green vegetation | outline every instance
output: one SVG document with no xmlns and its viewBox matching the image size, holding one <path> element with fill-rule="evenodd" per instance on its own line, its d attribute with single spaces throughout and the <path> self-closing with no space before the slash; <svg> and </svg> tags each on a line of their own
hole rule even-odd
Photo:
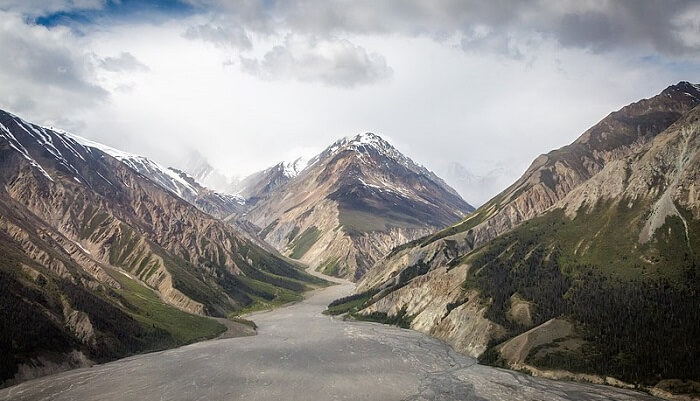
<svg viewBox="0 0 700 401">
<path fill-rule="evenodd" d="M 372 312 L 368 314 L 354 314 L 351 316 L 357 320 L 377 322 L 383 324 L 394 325 L 406 329 L 410 328 L 413 317 L 408 315 L 405 308 L 400 310 L 398 314 L 390 316 L 383 312 Z"/>
<path fill-rule="evenodd" d="M 646 277 L 659 276 L 680 278 L 683 264 L 690 256 L 691 251 L 686 247 L 682 249 L 686 240 L 679 240 L 686 235 L 680 226 L 671 219 L 657 231 L 657 235 L 647 244 L 640 246 L 638 242 L 638 234 L 641 230 L 649 203 L 624 201 L 600 204 L 591 210 L 581 208 L 574 219 L 569 219 L 560 208 L 537 218 L 527 221 L 513 231 L 495 239 L 477 252 L 473 252 L 460 259 L 459 264 L 468 260 L 488 261 L 498 257 L 502 259 L 514 259 L 513 252 L 518 249 L 524 252 L 522 256 L 527 256 L 531 250 L 557 256 L 556 263 L 566 273 L 579 265 L 589 265 L 599 269 L 601 274 L 629 279 L 636 278 L 641 274 Z M 669 230 L 673 233 L 669 236 L 659 236 Z M 663 251 L 669 247 L 675 247 L 670 251 Z"/>
<path fill-rule="evenodd" d="M 254 321 L 249 320 L 236 316 L 231 316 L 227 318 L 234 322 L 245 325 L 253 329 L 257 329 L 257 326 Z"/>
<path fill-rule="evenodd" d="M 363 321 L 369 321 L 398 326 L 402 328 L 410 328 L 413 317 L 408 315 L 405 308 L 400 310 L 398 314 L 390 316 L 383 312 L 373 312 L 366 314 L 356 313 L 372 304 L 372 299 L 379 291 L 375 289 L 337 299 L 330 303 L 327 308 L 323 313 L 327 315 L 335 316 L 344 314 L 353 319 Z"/>
<path fill-rule="evenodd" d="M 499 237 L 458 261 L 471 265 L 464 287 L 478 289 L 489 305 L 485 317 L 508 328 L 510 338 L 528 329 L 510 321 L 507 317 L 510 297 L 516 292 L 533 305 L 533 325 L 538 325 L 554 317 L 567 316 L 574 321 L 585 342 L 574 349 L 558 348 L 553 343 L 551 352 L 531 353 L 527 362 L 543 368 L 562 368 L 574 371 L 611 375 L 636 383 L 653 384 L 663 378 L 696 379 L 700 376 L 700 366 L 695 363 L 700 356 L 700 264 L 688 242 L 682 221 L 677 217 L 669 217 L 647 244 L 639 245 L 638 239 L 648 204 L 624 200 L 620 202 L 600 204 L 590 210 L 581 209 L 575 219 L 568 219 L 560 209 L 529 221 L 509 233 Z M 482 363 L 498 363 L 492 348 L 482 356 Z M 696 222 L 689 220 L 692 228 Z"/>
<path fill-rule="evenodd" d="M 364 305 L 368 298 L 361 298 L 337 306 L 329 307 L 322 313 L 329 315 L 335 316 L 340 315 L 347 313 L 352 313 L 356 312 L 361 309 Z"/>
<path fill-rule="evenodd" d="M 0 252 L 2 263 L 0 270 L 0 303 L 13 306 L 0 309 L 0 352 L 4 356 L 0 362 L 0 382 L 14 376 L 18 365 L 35 356 L 48 353 L 54 355 L 76 349 L 82 351 L 92 360 L 104 362 L 136 353 L 158 350 L 189 343 L 202 339 L 211 338 L 223 332 L 225 327 L 210 319 L 189 314 L 163 303 L 152 290 L 116 271 L 110 273 L 123 287 L 117 291 L 107 287 L 99 290 L 90 290 L 67 279 L 60 278 L 38 266 L 37 273 L 27 274 L 8 258 L 12 253 Z M 83 343 L 65 326 L 63 309 L 66 305 L 87 315 L 95 332 L 94 343 Z M 78 275 L 76 280 L 89 279 Z M 17 261 L 25 259 L 21 256 Z"/>
<path fill-rule="evenodd" d="M 700 395 L 700 382 L 692 380 L 663 380 L 654 387 L 656 387 L 669 392 L 673 394 L 682 394 L 687 395 L 691 397 L 691 399 L 698 398 Z"/>
<path fill-rule="evenodd" d="M 486 220 L 489 216 L 485 209 L 486 206 L 483 207 L 471 214 L 464 220 L 461 222 L 446 228 L 432 235 L 422 238 L 420 244 L 423 246 L 444 238 L 463 232 L 465 232 L 475 227 L 482 222 Z"/>
<path fill-rule="evenodd" d="M 424 224 L 414 217 L 392 210 L 361 210 L 344 207 L 339 208 L 339 218 L 340 224 L 345 232 L 351 236 L 358 236 L 371 231 L 387 231 L 392 227 L 407 228 L 422 227 Z"/>
<path fill-rule="evenodd" d="M 316 242 L 320 236 L 320 231 L 314 225 L 308 228 L 298 237 L 290 244 L 292 251 L 291 257 L 294 259 L 298 259 L 304 256 L 308 251 Z"/>
<path fill-rule="evenodd" d="M 121 284 L 123 288 L 115 291 L 131 305 L 129 312 L 132 317 L 146 327 L 153 327 L 162 329 L 170 334 L 174 340 L 174 344 L 162 344 L 165 346 L 182 345 L 205 339 L 212 338 L 222 333 L 226 330 L 224 326 L 212 319 L 188 313 L 163 303 L 153 290 L 136 281 L 129 278 L 120 273 L 115 272 L 112 276 Z"/>
<path fill-rule="evenodd" d="M 353 314 L 365 307 L 372 297 L 378 291 L 373 290 L 348 296 L 335 300 L 329 304 L 327 309 L 322 313 L 335 316 L 347 313 Z"/>
<path fill-rule="evenodd" d="M 336 258 L 331 260 L 327 260 L 324 264 L 320 265 L 317 270 L 322 272 L 324 274 L 331 276 L 335 276 L 338 272 L 340 267 L 338 263 L 340 258 Z"/>
<path fill-rule="evenodd" d="M 468 231 L 485 221 L 493 215 L 496 210 L 499 210 L 504 200 L 506 190 L 470 214 L 460 222 L 452 225 L 432 235 L 420 239 L 421 247 L 449 236 Z M 518 196 L 522 189 L 510 197 L 510 200 Z"/>
<path fill-rule="evenodd" d="M 276 219 L 262 230 L 259 234 L 260 238 L 265 239 L 268 234 L 278 225 L 279 221 L 279 220 Z"/>
<path fill-rule="evenodd" d="M 254 312 L 270 310 L 278 307 L 303 300 L 303 295 L 288 292 L 286 293 L 280 294 L 271 300 L 267 300 L 264 298 L 253 296 L 253 302 L 241 309 L 231 313 L 227 317 L 232 320 L 240 316 L 246 315 Z"/>
<path fill-rule="evenodd" d="M 407 249 L 410 249 L 418 246 L 429 237 L 425 236 L 415 240 L 404 243 L 393 248 L 390 252 L 386 257 L 387 259 L 392 257 Z"/>
<path fill-rule="evenodd" d="M 93 209 L 91 205 L 87 205 L 84 211 L 84 219 L 80 231 L 80 238 L 84 239 L 89 237 L 98 230 L 98 228 L 108 219 L 109 215 L 103 211 L 98 212 Z"/>
</svg>

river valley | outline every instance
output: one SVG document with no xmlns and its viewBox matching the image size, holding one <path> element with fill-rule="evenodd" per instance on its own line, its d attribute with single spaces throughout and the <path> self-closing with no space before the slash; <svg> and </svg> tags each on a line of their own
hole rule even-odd
<svg viewBox="0 0 700 401">
<path fill-rule="evenodd" d="M 352 291 L 353 283 L 339 281 L 338 285 L 315 291 L 301 303 L 251 316 L 258 326 L 258 334 L 254 336 L 212 340 L 165 351 L 135 356 L 105 364 L 66 372 L 33 380 L 0 391 L 0 400 L 327 400 L 652 400 L 657 399 L 646 394 L 609 387 L 541 379 L 510 371 L 479 365 L 473 359 L 455 352 L 447 345 L 418 332 L 375 323 L 345 321 L 320 314 L 329 302 Z"/>
</svg>

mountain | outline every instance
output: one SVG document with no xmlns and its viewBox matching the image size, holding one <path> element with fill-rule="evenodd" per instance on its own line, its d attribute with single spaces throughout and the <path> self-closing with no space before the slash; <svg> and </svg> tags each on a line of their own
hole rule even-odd
<svg viewBox="0 0 700 401">
<path fill-rule="evenodd" d="M 246 218 L 263 229 L 260 234 L 266 241 L 287 255 L 311 264 L 315 268 L 330 274 L 357 279 L 376 261 L 396 246 L 419 237 L 457 221 L 473 209 L 452 189 L 433 173 L 409 159 L 376 134 L 368 133 L 341 139 L 309 161 L 306 167 L 300 171 L 281 164 L 265 171 L 266 178 L 257 193 L 265 194 L 247 214 Z"/>
<path fill-rule="evenodd" d="M 244 199 L 240 196 L 227 193 L 216 192 L 199 184 L 195 179 L 184 172 L 175 168 L 169 167 L 168 170 L 177 175 L 180 179 L 188 184 L 188 191 L 181 191 L 179 196 L 195 206 L 202 211 L 220 219 L 224 219 L 233 214 L 239 214 L 244 212 L 247 207 Z"/>
<path fill-rule="evenodd" d="M 244 198 L 249 205 L 253 205 L 270 194 L 274 190 L 298 175 L 300 171 L 304 169 L 308 161 L 299 158 L 292 162 L 281 162 L 274 166 L 258 172 L 254 173 L 240 181 L 235 187 L 235 192 L 240 196 Z"/>
<path fill-rule="evenodd" d="M 697 361 L 700 351 L 700 201 L 697 189 L 700 183 L 700 86 L 681 81 L 653 97 L 629 105 L 612 113 L 581 135 L 574 143 L 537 158 L 520 179 L 458 224 L 394 250 L 365 275 L 352 302 L 359 305 L 357 315 L 380 320 L 402 319 L 408 326 L 446 340 L 460 350 L 490 363 L 548 376 L 608 382 L 607 376 L 645 385 L 672 386 L 671 379 L 700 379 Z"/>
<path fill-rule="evenodd" d="M 287 302 L 301 297 L 300 292 L 321 283 L 283 258 L 256 245 L 230 226 L 201 211 L 181 198 L 188 191 L 197 188 L 181 176 L 141 158 L 116 153 L 108 148 L 64 132 L 32 124 L 0 110 L 0 306 L 0 353 L 0 382 L 7 384 L 66 368 L 110 360 L 133 353 L 170 347 L 217 335 L 225 328 L 203 315 L 224 316 L 263 305 Z"/>
</svg>

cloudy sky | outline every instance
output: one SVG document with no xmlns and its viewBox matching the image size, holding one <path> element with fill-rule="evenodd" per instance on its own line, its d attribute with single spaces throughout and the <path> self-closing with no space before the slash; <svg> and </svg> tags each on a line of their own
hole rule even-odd
<svg viewBox="0 0 700 401">
<path fill-rule="evenodd" d="M 471 174 L 491 177 L 482 193 L 469 193 L 467 200 L 477 204 L 518 177 L 535 156 L 568 143 L 608 113 L 640 98 L 648 97 L 681 80 L 700 82 L 700 1 L 647 0 L 525 0 L 521 1 L 395 0 L 239 0 L 0 0 L 0 108 L 131 152 L 143 154 L 168 165 L 182 166 L 195 151 L 227 175 L 244 175 L 282 161 L 316 153 L 340 137 L 368 131 L 378 133 L 415 160 L 446 176 L 450 163 L 459 163 Z"/>
</svg>

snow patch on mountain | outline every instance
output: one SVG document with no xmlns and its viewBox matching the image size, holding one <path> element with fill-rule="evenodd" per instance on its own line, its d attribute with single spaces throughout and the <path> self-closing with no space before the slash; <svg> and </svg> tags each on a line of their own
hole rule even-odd
<svg viewBox="0 0 700 401">
<path fill-rule="evenodd" d="M 135 171 L 153 180 L 158 184 L 174 193 L 183 199 L 187 196 L 196 196 L 199 191 L 189 182 L 174 171 L 161 165 L 160 164 L 145 157 L 118 150 L 108 146 L 64 131 L 63 134 L 68 136 L 74 139 L 85 147 L 99 150 L 117 159 Z"/>
<path fill-rule="evenodd" d="M 47 173 L 43 167 L 32 158 L 24 147 L 12 134 L 9 129 L 0 123 L 0 137 L 7 139 L 10 146 L 12 148 L 22 155 L 29 163 L 39 171 L 47 178 L 53 182 L 53 178 Z"/>
<path fill-rule="evenodd" d="M 295 160 L 290 162 L 285 162 L 287 161 L 281 163 L 282 172 L 286 177 L 291 178 L 295 177 L 308 166 L 310 160 L 300 157 Z"/>
</svg>

